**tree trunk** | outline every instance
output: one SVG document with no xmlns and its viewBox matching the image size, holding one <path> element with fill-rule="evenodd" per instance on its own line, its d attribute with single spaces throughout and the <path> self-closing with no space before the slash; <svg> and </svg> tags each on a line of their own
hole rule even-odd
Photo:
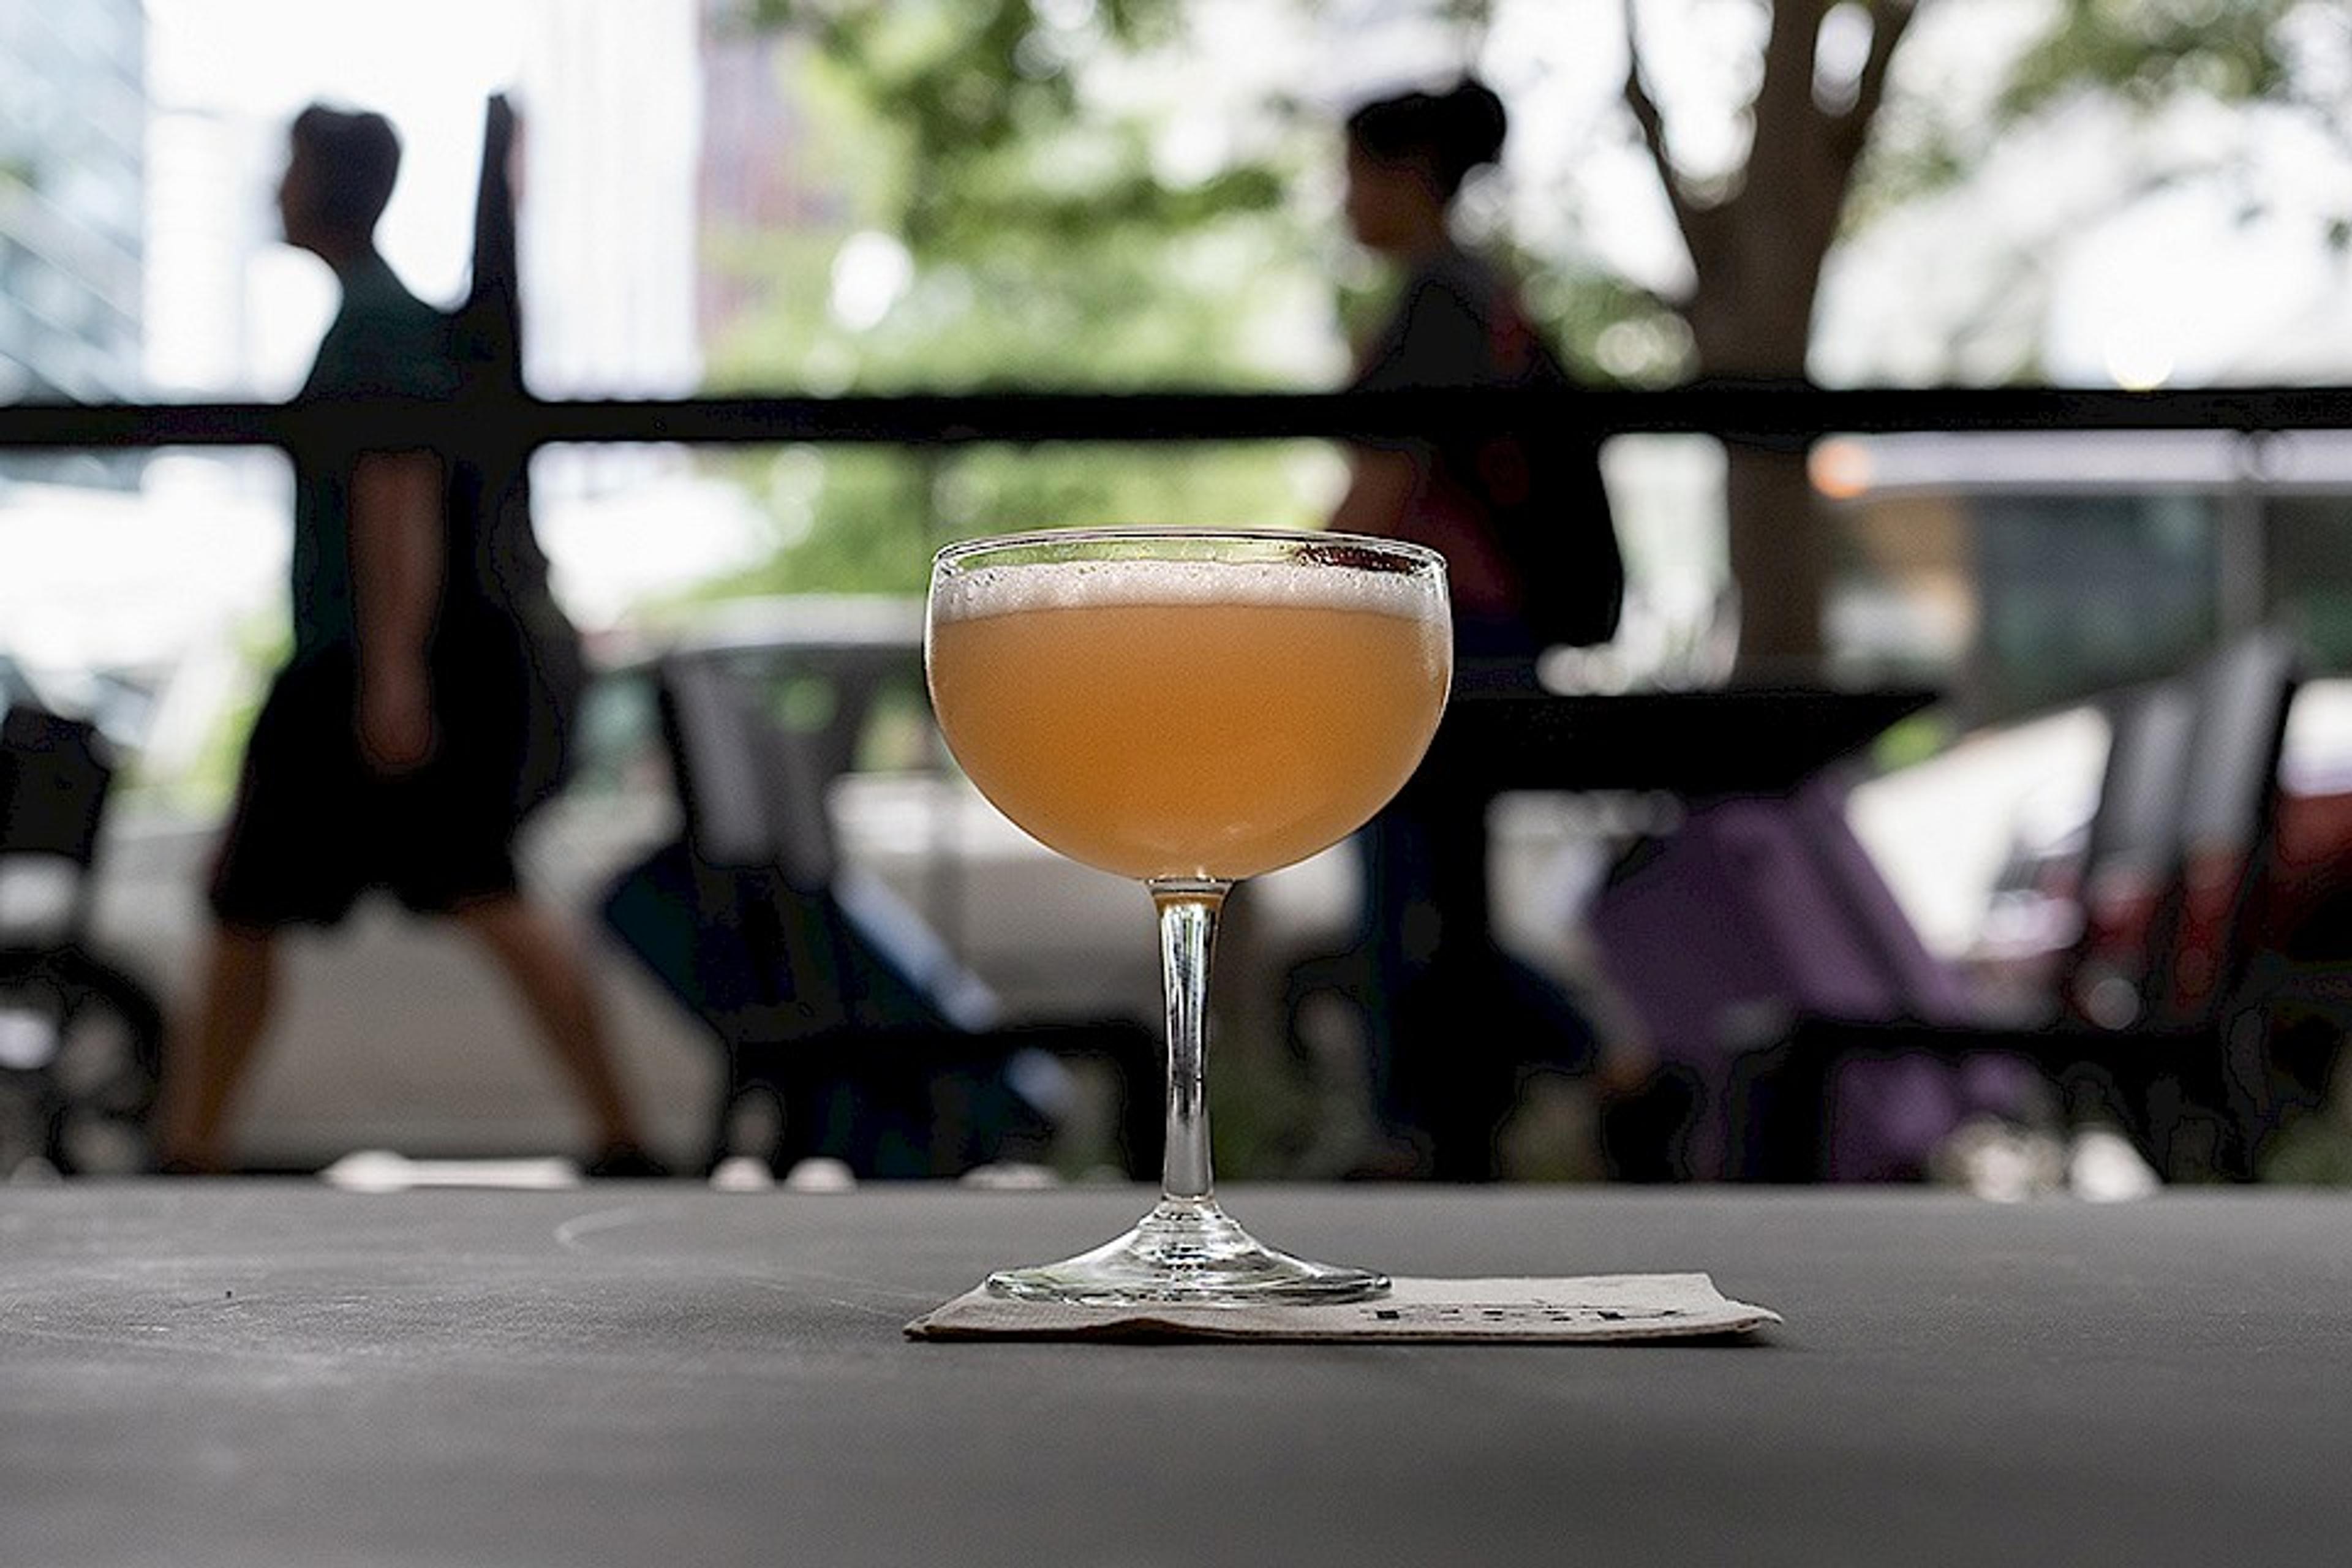
<svg viewBox="0 0 2352 1568">
<path fill-rule="evenodd" d="M 1729 442 L 1726 497 L 1728 565 L 1739 605 L 1738 673 L 1748 679 L 1800 672 L 1818 663 L 1825 647 L 1822 623 L 1831 562 L 1802 447 L 1771 447 Z M 1710 377 L 1800 382 L 1803 377 L 1819 273 L 1828 247 L 1828 226 L 1791 222 L 1786 206 L 1744 195 L 1722 209 L 1727 233 L 1714 269 L 1703 274 L 1687 312 L 1703 375 Z"/>
<path fill-rule="evenodd" d="M 1738 598 L 1738 675 L 1751 681 L 1787 675 L 1801 679 L 1818 663 L 1825 647 L 1822 626 L 1830 565 L 1824 529 L 1815 506 L 1804 453 L 1734 443 L 1727 451 L 1727 506 L 1729 570 Z"/>
<path fill-rule="evenodd" d="M 1865 0 L 1872 28 L 1868 56 L 1843 107 L 1823 102 L 1815 77 L 1819 28 L 1833 0 L 1772 0 L 1759 88 L 1750 108 L 1753 142 L 1733 195 L 1704 204 L 1685 186 L 1670 154 L 1662 118 L 1645 86 L 1633 0 L 1624 0 L 1630 65 L 1624 94 L 1691 254 L 1696 282 L 1685 310 L 1701 375 L 1801 381 L 1822 274 L 1865 136 L 1883 99 L 1889 64 L 1919 0 Z M 1830 560 L 1802 451 L 1734 445 L 1727 455 L 1728 558 L 1740 605 L 1739 669 L 1749 678 L 1817 663 L 1824 646 L 1822 624 Z"/>
<path fill-rule="evenodd" d="M 1822 623 L 1832 561 L 1811 484 L 1804 446 L 1769 446 L 1728 442 L 1726 502 L 1728 565 L 1739 605 L 1738 673 L 1749 679 L 1799 672 L 1818 663 L 1826 647 Z M 1825 237 L 1789 224 L 1769 206 L 1744 200 L 1729 207 L 1737 262 L 1703 279 L 1689 313 L 1700 363 L 1706 376 L 1800 382 L 1804 374 L 1815 281 L 1827 247 Z"/>
</svg>

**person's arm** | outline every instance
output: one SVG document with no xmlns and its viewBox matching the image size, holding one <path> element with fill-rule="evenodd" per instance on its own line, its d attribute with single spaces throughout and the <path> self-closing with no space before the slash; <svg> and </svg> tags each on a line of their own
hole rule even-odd
<svg viewBox="0 0 2352 1568">
<path fill-rule="evenodd" d="M 1351 473 L 1349 486 L 1328 522 L 1333 531 L 1382 536 L 1395 535 L 1405 517 L 1418 476 L 1414 457 L 1402 449 L 1356 447 L 1351 453 Z"/>
<path fill-rule="evenodd" d="M 1481 384 L 1485 328 L 1458 288 L 1434 273 L 1417 275 L 1408 285 L 1394 318 L 1370 348 L 1353 384 L 1355 390 L 1370 392 L 1422 391 Z M 1384 536 L 1398 534 L 1410 510 L 1416 487 L 1437 458 L 1427 439 L 1387 439 L 1352 447 L 1350 484 L 1328 522 L 1333 530 Z"/>
<path fill-rule="evenodd" d="M 438 458 L 425 452 L 365 453 L 356 462 L 350 489 L 351 569 L 359 650 L 358 729 L 363 754 L 381 771 L 396 772 L 417 766 L 429 755 L 435 739 L 426 648 L 440 599 L 445 563 L 442 470 Z"/>
</svg>

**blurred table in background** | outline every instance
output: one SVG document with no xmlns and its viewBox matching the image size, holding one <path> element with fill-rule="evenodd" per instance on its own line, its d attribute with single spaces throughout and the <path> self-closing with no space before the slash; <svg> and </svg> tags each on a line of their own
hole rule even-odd
<svg viewBox="0 0 2352 1568">
<path fill-rule="evenodd" d="M 1931 1193 L 1252 1188 L 1227 1195 L 1260 1234 L 1312 1253 L 1432 1276 L 1706 1269 L 1727 1294 L 1778 1308 L 1788 1324 L 1749 1345 L 1552 1348 L 914 1344 L 900 1324 L 999 1265 L 1065 1253 L 1132 1219 L 1132 1188 L 1012 1195 L 917 1186 L 830 1196 L 715 1194 L 685 1185 L 359 1196 L 298 1183 L 178 1183 L 0 1191 L 0 1561 L 45 1568 L 376 1563 L 1202 1564 L 1206 1563 L 2116 1563 L 2334 1561 L 2352 1533 L 2343 1444 L 2352 1396 L 2343 1324 L 2352 1279 L 2352 1197 L 2257 1193 L 2173 1194 L 2141 1205 L 1990 1206 Z"/>
<path fill-rule="evenodd" d="M 1464 692 L 1453 699 L 1425 761 L 1399 800 L 1429 834 L 1430 896 L 1440 911 L 1441 953 L 1430 963 L 1443 969 L 1447 952 L 1486 953 L 1492 944 L 1486 813 L 1495 795 L 1512 791 L 1613 791 L 1672 795 L 1689 805 L 1730 796 L 1788 795 L 1836 763 L 1862 752 L 1895 725 L 1931 706 L 1940 694 L 1929 689 L 1755 688 L 1581 696 L 1508 691 Z M 1480 973 L 1474 963 L 1456 972 Z"/>
<path fill-rule="evenodd" d="M 1510 691 L 1462 693 L 1452 700 L 1419 782 L 1433 788 L 1487 795 L 1516 789 L 1660 791 L 1693 799 L 1725 795 L 1787 794 L 1832 763 L 1862 752 L 1894 725 L 1930 706 L 1941 694 L 1924 687 L 1843 690 L 1822 688 L 1759 687 L 1570 696 Z"/>
<path fill-rule="evenodd" d="M 1480 1180 L 1496 1174 L 1495 1145 L 1529 1065 L 1581 1070 L 1594 1031 L 1578 1002 L 1549 994 L 1544 982 L 1500 950 L 1494 934 L 1488 808 L 1496 795 L 1514 791 L 1630 792 L 1673 796 L 1676 808 L 1738 796 L 1785 797 L 1937 700 L 1933 689 L 1906 688 L 1845 690 L 1818 686 L 1763 686 L 1570 696 L 1517 691 L 1457 692 L 1421 768 L 1371 836 L 1370 904 L 1361 931 L 1423 931 L 1426 948 L 1412 955 L 1366 942 L 1351 953 L 1311 959 L 1283 982 L 1286 998 L 1336 988 L 1364 1012 L 1373 1081 L 1391 1085 L 1379 1114 L 1415 1128 L 1441 1180 Z M 1679 1165 L 1680 1111 L 1642 1119 L 1658 1130 L 1616 1142 L 1614 1167 L 1652 1179 Z M 1509 1005 L 1475 1059 L 1462 1048 L 1457 1019 L 1492 1016 Z M 1378 1013 L 1389 1019 L 1385 1034 L 1370 1021 Z M 1413 925 L 1424 904 L 1436 919 Z"/>
</svg>

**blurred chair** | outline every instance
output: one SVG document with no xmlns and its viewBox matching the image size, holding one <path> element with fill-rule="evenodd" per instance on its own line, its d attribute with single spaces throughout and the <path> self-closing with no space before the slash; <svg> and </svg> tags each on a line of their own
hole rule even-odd
<svg viewBox="0 0 2352 1568">
<path fill-rule="evenodd" d="M 713 1032 L 725 1052 L 726 1074 L 711 1125 L 709 1162 L 730 1153 L 740 1112 L 764 1095 L 781 1115 L 766 1156 L 779 1172 L 811 1154 L 840 1158 L 860 1175 L 952 1175 L 982 1163 L 1045 1155 L 1056 1086 L 1073 1060 L 1090 1060 L 1110 1069 L 1118 1092 L 1121 1153 L 1130 1173 L 1148 1173 L 1159 1160 L 1158 1036 L 1128 1021 L 999 1026 L 992 995 L 884 883 L 841 863 L 824 799 L 825 774 L 802 738 L 761 711 L 751 689 L 714 657 L 672 656 L 659 668 L 662 719 L 685 823 L 684 837 L 624 875 L 605 901 L 605 919 L 669 990 Z"/>
<path fill-rule="evenodd" d="M 1845 818 L 1846 780 L 1832 769 L 1783 794 L 1737 796 L 1701 803 L 1670 834 L 1637 844 L 1615 867 L 1588 915 L 1598 957 L 1662 1066 L 1685 1078 L 1691 1121 L 1664 1163 L 1682 1175 L 1709 1178 L 1738 1172 L 1730 1157 L 1732 1089 L 1748 1051 L 1779 1038 L 1795 1017 L 1825 1017 L 1958 1022 L 1974 1016 L 1956 976 L 1928 951 Z M 1868 1112 L 1842 1121 L 1834 1167 L 1841 1177 L 1876 1179 L 1914 1170 L 1956 1119 L 1950 1073 L 1909 1069 L 1870 1074 Z"/>
<path fill-rule="evenodd" d="M 131 1173 L 145 1167 L 150 1156 L 146 1125 L 158 1089 L 163 1027 L 161 1007 L 143 983 L 94 950 L 89 935 L 99 831 L 114 770 L 109 746 L 94 725 L 20 704 L 0 718 L 0 1179 L 36 1158 L 64 1173 Z"/>
<path fill-rule="evenodd" d="M 2298 665 L 2284 636 L 2265 631 L 2231 641 L 2181 679 L 2126 694 L 2113 704 L 2114 735 L 2080 880 L 2084 923 L 2046 1023 L 2026 1026 L 1830 1016 L 1800 1016 L 1771 1047 L 1747 1054 L 1734 1068 L 1729 1173 L 1754 1181 L 1819 1181 L 1830 1171 L 1842 1089 L 1863 1064 L 1927 1060 L 1957 1065 L 2007 1058 L 2031 1064 L 2077 1120 L 2114 1120 L 2157 1170 L 2247 1177 L 2265 1113 L 2260 1058 L 2268 988 L 2256 984 L 2252 936 L 2273 845 L 2278 763 Z"/>
</svg>

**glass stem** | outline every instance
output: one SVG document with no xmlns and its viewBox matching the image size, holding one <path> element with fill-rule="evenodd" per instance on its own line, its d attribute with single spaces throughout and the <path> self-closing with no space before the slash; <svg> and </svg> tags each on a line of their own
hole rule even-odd
<svg viewBox="0 0 2352 1568">
<path fill-rule="evenodd" d="M 1218 880 L 1164 879 L 1149 884 L 1159 913 L 1168 1037 L 1167 1111 L 1162 1200 L 1202 1204 L 1212 1196 L 1213 1178 L 1204 1071 L 1210 965 L 1217 919 L 1231 884 Z"/>
</svg>

